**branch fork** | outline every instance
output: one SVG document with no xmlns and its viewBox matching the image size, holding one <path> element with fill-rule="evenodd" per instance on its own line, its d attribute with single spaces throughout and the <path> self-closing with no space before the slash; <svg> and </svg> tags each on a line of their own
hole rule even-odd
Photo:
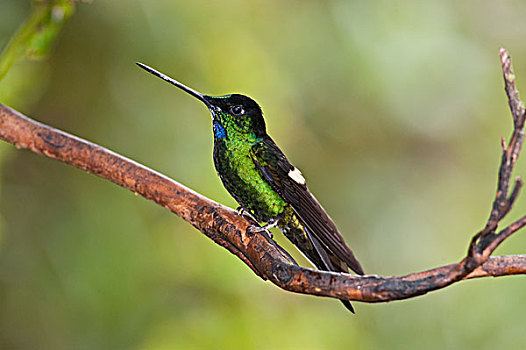
<svg viewBox="0 0 526 350">
<path fill-rule="evenodd" d="M 0 138 L 20 149 L 25 149 L 71 165 L 117 184 L 159 204 L 190 223 L 201 232 L 242 260 L 254 273 L 288 291 L 363 302 L 385 302 L 410 298 L 440 289 L 459 281 L 473 278 L 505 276 L 526 273 L 526 255 L 504 256 L 490 256 L 503 241 L 526 225 L 526 215 L 499 231 L 498 225 L 511 210 L 524 183 L 520 177 L 515 179 L 510 193 L 510 179 L 524 141 L 524 125 L 526 117 L 524 103 L 519 99 L 510 57 L 505 49 L 500 48 L 500 55 L 506 92 L 513 120 L 513 131 L 508 144 L 503 138 L 501 142 L 502 152 L 496 194 L 488 220 L 483 229 L 474 235 L 469 245 L 466 257 L 457 263 L 403 276 L 383 277 L 366 275 L 362 276 L 315 270 L 297 265 L 287 252 L 251 219 L 205 197 L 167 177 L 133 161 L 97 145 L 35 121 L 6 106 L 0 104 Z"/>
</svg>

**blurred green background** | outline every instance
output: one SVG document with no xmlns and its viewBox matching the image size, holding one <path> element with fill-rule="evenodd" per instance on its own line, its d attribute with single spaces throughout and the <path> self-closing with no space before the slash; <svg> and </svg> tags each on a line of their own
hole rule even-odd
<svg viewBox="0 0 526 350">
<path fill-rule="evenodd" d="M 103 145 L 164 173 L 219 202 L 236 207 L 216 176 L 212 161 L 212 132 L 207 109 L 193 98 L 137 68 L 133 62 L 142 61 L 207 94 L 238 92 L 250 95 L 263 106 L 270 134 L 307 178 L 311 188 L 339 226 L 367 272 L 382 275 L 405 274 L 457 261 L 465 254 L 470 238 L 486 221 L 494 194 L 500 154 L 499 138 L 511 133 L 511 122 L 501 76 L 498 49 L 503 45 L 512 55 L 520 89 L 526 97 L 526 3 L 522 1 L 295 1 L 197 1 L 95 0 L 90 4 L 78 4 L 48 60 L 17 62 L 0 83 L 0 101 L 36 119 Z M 288 293 L 256 277 L 243 263 L 168 211 L 109 182 L 2 142 L 0 148 L 0 349 L 169 349 L 176 348 L 463 349 L 525 348 L 526 278 L 514 277 L 468 281 L 412 300 L 377 305 L 354 303 L 358 315 L 352 316 L 337 301 Z M 31 11 L 30 1 L 4 0 L 0 1 L 0 45 L 4 46 Z M 507 239 L 496 254 L 526 254 L 526 232 Z M 524 194 L 507 223 L 526 211 Z M 515 173 L 526 175 L 524 158 Z"/>
</svg>

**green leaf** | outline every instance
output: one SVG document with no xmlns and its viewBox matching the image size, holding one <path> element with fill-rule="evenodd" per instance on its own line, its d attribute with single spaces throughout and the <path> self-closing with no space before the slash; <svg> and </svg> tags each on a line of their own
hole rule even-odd
<svg viewBox="0 0 526 350">
<path fill-rule="evenodd" d="M 39 59 L 46 58 L 51 51 L 63 26 L 74 12 L 75 6 L 74 1 L 66 0 L 51 0 L 49 1 L 35 1 L 30 15 L 4 48 L 0 57 L 0 80 L 6 75 L 8 71 L 15 62 L 26 57 L 33 59 Z"/>
</svg>

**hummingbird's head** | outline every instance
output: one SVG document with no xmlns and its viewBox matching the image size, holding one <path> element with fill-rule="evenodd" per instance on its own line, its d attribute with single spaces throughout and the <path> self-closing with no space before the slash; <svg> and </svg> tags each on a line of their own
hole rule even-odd
<svg viewBox="0 0 526 350">
<path fill-rule="evenodd" d="M 216 137 L 227 137 L 230 132 L 234 134 L 248 134 L 257 137 L 265 136 L 266 130 L 261 108 L 254 100 L 247 96 L 239 94 L 232 94 L 223 96 L 204 96 L 205 103 L 211 112 L 214 123 L 214 132 Z"/>
<path fill-rule="evenodd" d="M 142 63 L 137 63 L 138 66 L 168 82 L 174 85 L 203 102 L 207 106 L 211 113 L 214 126 L 214 132 L 215 138 L 226 138 L 230 137 L 255 138 L 263 137 L 266 133 L 266 129 L 261 108 L 254 100 L 247 96 L 239 94 L 234 94 L 222 96 L 208 96 L 190 88 Z"/>
</svg>

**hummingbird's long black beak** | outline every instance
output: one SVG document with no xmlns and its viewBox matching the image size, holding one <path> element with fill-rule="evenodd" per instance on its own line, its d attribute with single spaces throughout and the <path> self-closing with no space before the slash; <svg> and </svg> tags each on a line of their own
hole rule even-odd
<svg viewBox="0 0 526 350">
<path fill-rule="evenodd" d="M 137 65 L 145 70 L 150 73 L 172 84 L 203 102 L 211 110 L 211 105 L 207 100 L 206 96 L 195 90 L 179 82 L 160 72 L 140 62 L 136 62 Z"/>
</svg>

